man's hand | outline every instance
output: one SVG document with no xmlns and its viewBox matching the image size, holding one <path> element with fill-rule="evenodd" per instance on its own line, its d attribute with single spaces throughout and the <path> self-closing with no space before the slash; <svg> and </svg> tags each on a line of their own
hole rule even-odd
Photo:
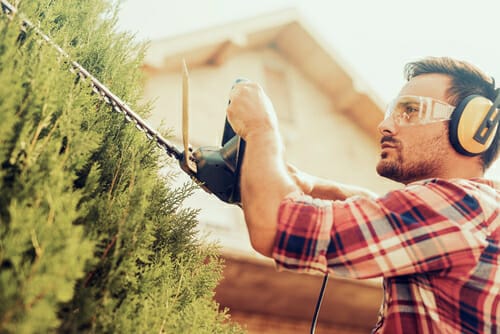
<svg viewBox="0 0 500 334">
<path fill-rule="evenodd" d="M 269 98 L 258 84 L 248 81 L 235 84 L 230 94 L 230 103 L 227 109 L 227 116 L 229 122 L 236 133 L 246 140 L 253 135 L 257 135 L 267 131 L 277 131 L 277 121 L 274 108 Z"/>
<path fill-rule="evenodd" d="M 293 180 L 305 194 L 310 195 L 311 195 L 314 188 L 315 183 L 317 182 L 314 177 L 304 172 L 303 172 L 294 166 L 288 163 L 287 166 L 288 171 Z"/>
</svg>

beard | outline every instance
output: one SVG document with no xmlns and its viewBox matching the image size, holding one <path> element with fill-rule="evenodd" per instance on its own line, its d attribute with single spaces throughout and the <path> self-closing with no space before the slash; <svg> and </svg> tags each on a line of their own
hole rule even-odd
<svg viewBox="0 0 500 334">
<path fill-rule="evenodd" d="M 425 143 L 419 143 L 419 148 L 417 148 L 415 154 L 404 149 L 402 143 L 390 137 L 383 137 L 380 142 L 391 142 L 397 147 L 390 151 L 381 153 L 381 159 L 377 165 L 376 171 L 379 175 L 400 183 L 407 184 L 416 181 L 439 176 L 439 161 L 444 158 L 444 151 L 439 145 L 443 140 L 442 135 L 433 138 L 429 138 Z M 427 147 L 430 149 L 423 151 L 421 147 Z"/>
<path fill-rule="evenodd" d="M 406 166 L 402 157 L 398 154 L 398 160 L 393 161 L 382 159 L 377 166 L 377 172 L 380 176 L 385 177 L 394 181 L 406 184 L 419 180 L 429 178 L 436 174 L 437 169 L 434 164 L 426 161 L 418 161 L 410 166 Z"/>
</svg>

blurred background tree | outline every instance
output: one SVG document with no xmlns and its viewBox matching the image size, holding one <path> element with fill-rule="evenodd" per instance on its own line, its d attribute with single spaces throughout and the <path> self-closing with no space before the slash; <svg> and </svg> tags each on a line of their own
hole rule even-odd
<svg viewBox="0 0 500 334">
<path fill-rule="evenodd" d="M 161 170 L 168 161 L 152 142 L 91 93 L 89 85 L 68 71 L 70 64 L 30 29 L 20 34 L 21 18 L 19 13 L 12 21 L 5 14 L 0 17 L 0 332 L 13 333 L 53 332 L 172 333 L 240 333 L 242 329 L 230 321 L 226 311 L 220 311 L 213 299 L 214 289 L 221 275 L 222 265 L 215 246 L 202 241 L 196 236 L 197 211 L 181 205 L 194 188 L 191 183 L 175 189 L 171 184 L 175 175 L 162 175 Z M 134 41 L 133 36 L 116 30 L 116 3 L 104 0 L 66 1 L 41 0 L 17 2 L 19 12 L 40 28 L 90 72 L 143 116 L 147 114 L 149 106 L 137 104 L 142 94 L 140 66 L 147 46 Z"/>
</svg>

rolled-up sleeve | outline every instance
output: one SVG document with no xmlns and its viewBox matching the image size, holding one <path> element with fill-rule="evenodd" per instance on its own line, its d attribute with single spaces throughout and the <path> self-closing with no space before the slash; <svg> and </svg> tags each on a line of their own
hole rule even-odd
<svg viewBox="0 0 500 334">
<path fill-rule="evenodd" d="M 284 199 L 279 208 L 276 237 L 273 252 L 273 256 L 279 269 L 285 269 L 303 272 L 332 272 L 338 275 L 356 278 L 385 277 L 452 268 L 464 268 L 474 265 L 486 242 L 479 225 L 483 222 L 482 210 L 476 199 L 459 186 L 445 181 L 438 181 L 422 184 L 391 192 L 385 196 L 376 200 L 359 197 L 354 197 L 346 201 L 330 201 L 314 199 L 309 196 L 298 193 L 291 194 Z"/>
<path fill-rule="evenodd" d="M 305 272 L 314 271 L 327 272 L 326 256 L 327 248 L 330 242 L 333 219 L 332 202 L 323 200 L 315 199 L 309 196 L 299 193 L 292 193 L 283 200 L 280 206 L 278 216 L 278 225 L 273 256 L 278 267 Z"/>
</svg>

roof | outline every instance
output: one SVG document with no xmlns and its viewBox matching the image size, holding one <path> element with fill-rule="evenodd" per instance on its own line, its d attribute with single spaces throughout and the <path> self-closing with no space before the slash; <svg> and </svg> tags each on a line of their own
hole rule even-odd
<svg viewBox="0 0 500 334">
<path fill-rule="evenodd" d="M 247 50 L 263 48 L 272 48 L 290 62 L 330 98 L 337 111 L 345 114 L 352 119 L 374 139 L 379 137 L 377 126 L 383 117 L 383 104 L 381 99 L 371 90 L 367 86 L 349 65 L 313 32 L 295 10 L 285 10 L 186 34 L 154 41 L 151 44 L 145 59 L 144 70 L 149 72 L 162 71 L 180 71 L 181 61 L 184 57 L 191 68 L 208 65 L 221 65 L 229 58 Z"/>
</svg>

